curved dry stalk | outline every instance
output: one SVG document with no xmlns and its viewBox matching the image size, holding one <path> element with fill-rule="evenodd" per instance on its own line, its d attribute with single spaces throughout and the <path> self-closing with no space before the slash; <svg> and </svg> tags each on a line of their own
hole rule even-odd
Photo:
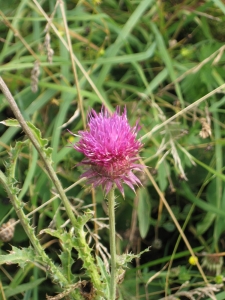
<svg viewBox="0 0 225 300">
<path fill-rule="evenodd" d="M 188 75 L 192 73 L 196 73 L 197 72 L 206 64 L 216 56 L 212 64 L 215 65 L 220 59 L 225 49 L 225 47 L 224 45 L 219 48 L 219 49 L 214 52 L 209 56 L 197 65 L 193 67 L 185 72 L 175 80 L 167 85 L 163 88 L 162 88 L 160 92 L 163 92 L 167 90 L 171 87 L 176 83 L 180 82 L 181 81 Z"/>
<path fill-rule="evenodd" d="M 79 68 L 94 91 L 101 101 L 104 106 L 110 111 L 111 111 L 111 107 L 109 105 L 105 100 L 90 77 L 88 73 L 89 72 L 86 72 L 82 65 L 74 53 L 73 53 L 72 57 L 76 64 Z M 52 29 L 65 47 L 69 52 L 69 47 L 68 45 L 59 32 L 54 24 L 53 24 L 48 16 L 42 8 L 40 4 L 39 4 L 37 0 L 33 0 L 33 1 L 41 13 L 47 21 L 48 22 L 49 22 Z"/>
<path fill-rule="evenodd" d="M 78 101 L 78 106 L 80 110 L 83 124 L 83 127 L 86 128 L 86 120 L 84 112 L 83 103 L 80 89 L 79 84 L 78 76 L 76 67 L 75 62 L 75 61 L 73 58 L 73 52 L 70 35 L 69 32 L 67 21 L 65 12 L 64 5 L 63 1 L 59 1 L 59 3 L 61 11 L 66 34 L 68 45 L 68 50 L 69 52 L 72 65 L 72 69 L 74 76 L 75 83 L 77 91 Z"/>
<path fill-rule="evenodd" d="M 26 41 L 23 37 L 18 30 L 19 29 L 14 28 L 2 11 L 0 9 L 0 15 L 4 21 L 4 22 L 8 28 L 10 28 L 14 34 L 14 36 L 18 38 L 27 50 L 34 58 L 41 66 L 41 61 L 40 61 L 38 56 L 31 47 Z M 55 78 L 47 67 L 43 66 L 43 68 L 46 72 L 56 84 L 60 84 L 59 83 L 56 78 Z"/>
<path fill-rule="evenodd" d="M 150 131 L 146 134 L 141 137 L 140 139 L 141 141 L 147 138 L 149 139 L 153 134 L 154 133 L 165 126 L 178 117 L 182 115 L 191 109 L 195 108 L 194 107 L 199 105 L 199 104 L 207 99 L 218 92 L 225 88 L 225 84 L 220 85 L 220 86 L 204 96 L 197 100 L 193 103 L 189 105 L 171 117 L 165 121 L 157 125 Z"/>
<path fill-rule="evenodd" d="M 157 192 L 159 196 L 166 208 L 171 217 L 181 236 L 189 251 L 191 255 L 191 256 L 195 256 L 195 254 L 191 246 L 182 229 L 175 216 L 168 203 L 160 189 L 153 177 L 147 168 L 145 168 L 145 171 L 152 184 Z M 203 279 L 207 286 L 209 285 L 208 281 L 205 275 L 203 270 L 198 261 L 197 260 L 196 265 Z M 144 163 L 140 158 L 140 162 L 143 166 L 144 164 Z"/>
</svg>

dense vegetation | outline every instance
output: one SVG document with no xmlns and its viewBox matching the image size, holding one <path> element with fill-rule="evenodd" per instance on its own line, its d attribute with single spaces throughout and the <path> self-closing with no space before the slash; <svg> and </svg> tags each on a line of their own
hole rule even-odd
<svg viewBox="0 0 225 300">
<path fill-rule="evenodd" d="M 136 194 L 125 186 L 125 200 L 117 189 L 116 208 L 117 253 L 139 253 L 151 246 L 149 250 L 127 263 L 126 273 L 122 272 L 118 288 L 118 299 L 225 299 L 224 283 L 225 223 L 224 147 L 225 141 L 225 67 L 225 6 L 224 1 L 170 0 L 166 1 L 142 0 L 86 0 L 80 1 L 28 0 L 14 1 L 2 1 L 0 9 L 0 74 L 13 96 L 24 118 L 38 141 L 43 152 L 61 183 L 70 202 L 73 214 L 85 224 L 86 239 L 92 251 L 98 273 L 108 270 L 109 239 L 107 211 L 107 202 L 101 188 L 93 189 L 83 181 L 79 181 L 84 168 L 78 164 L 83 158 L 82 154 L 73 149 L 72 144 L 78 141 L 78 137 L 71 135 L 70 131 L 76 134 L 86 127 L 88 113 L 92 107 L 99 112 L 104 105 L 112 113 L 117 106 L 126 107 L 130 126 L 134 126 L 138 119 L 141 127 L 138 137 L 144 145 L 140 154 L 142 162 L 147 166 L 146 172 L 140 175 L 142 186 L 136 187 Z M 1 263 L 0 299 L 45 299 L 46 294 L 53 299 L 95 299 L 95 293 L 89 280 L 88 265 L 80 255 L 77 244 L 68 242 L 68 238 L 76 235 L 66 208 L 59 198 L 48 201 L 59 192 L 42 159 L 17 122 L 6 96 L 2 93 L 0 97 L 0 169 L 5 175 L 0 178 L 9 185 L 9 193 L 18 200 L 19 214 L 15 208 L 4 184 L 0 184 Z M 60 268 L 72 287 L 65 289 L 50 274 L 53 267 Z M 53 264 L 45 265 L 35 257 L 32 247 L 36 241 Z M 93 214 L 83 221 L 82 217 L 91 210 Z M 10 225 L 15 223 L 13 219 L 18 221 L 14 231 Z M 29 215 L 29 221 L 19 211 Z M 79 290 L 79 296 L 71 290 Z M 10 231 L 3 231 L 8 226 Z"/>
</svg>

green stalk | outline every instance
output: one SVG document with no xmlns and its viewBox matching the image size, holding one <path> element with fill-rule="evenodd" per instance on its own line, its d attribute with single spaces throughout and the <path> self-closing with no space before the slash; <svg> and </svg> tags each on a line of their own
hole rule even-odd
<svg viewBox="0 0 225 300">
<path fill-rule="evenodd" d="M 110 244 L 111 264 L 111 270 L 110 289 L 110 300 L 115 300 L 116 298 L 116 250 L 115 231 L 115 195 L 114 190 L 115 192 L 115 187 L 113 187 L 109 193 L 108 200 L 109 220 L 109 228 Z"/>
<path fill-rule="evenodd" d="M 65 208 L 68 216 L 75 230 L 80 227 L 79 223 L 77 219 L 74 214 L 69 201 L 60 182 L 50 161 L 47 155 L 44 151 L 23 117 L 13 97 L 1 76 L 0 77 L 0 88 L 5 96 L 14 114 L 21 126 L 21 127 L 32 143 L 36 149 L 40 156 L 45 166 L 45 168 L 54 185 Z M 93 258 L 91 254 L 91 249 L 87 243 L 85 239 L 85 235 L 82 231 L 79 235 L 80 238 L 77 239 L 77 249 L 79 253 L 80 257 L 84 261 L 84 266 L 87 270 L 87 273 L 90 277 L 95 289 L 99 294 L 102 289 L 102 286 L 99 274 L 95 263 Z"/>
<path fill-rule="evenodd" d="M 70 203 L 66 196 L 61 184 L 56 174 L 54 169 L 49 161 L 47 156 L 46 154 L 41 147 L 39 143 L 27 124 L 22 115 L 13 97 L 5 83 L 1 77 L 0 78 L 0 88 L 5 96 L 14 114 L 21 126 L 21 127 L 32 143 L 38 152 L 44 164 L 48 174 L 56 188 L 59 195 L 64 205 L 69 218 L 70 219 L 73 226 L 75 227 L 77 226 L 77 222 L 73 212 L 71 208 Z"/>
<path fill-rule="evenodd" d="M 23 210 L 23 205 L 24 205 L 18 198 L 15 194 L 15 192 L 10 189 L 9 179 L 5 176 L 1 170 L 0 171 L 0 182 L 6 191 L 9 198 L 17 214 L 24 229 L 24 230 L 29 238 L 32 245 L 37 255 L 37 261 L 41 261 L 42 264 L 46 269 L 47 272 L 47 267 L 52 279 L 56 282 L 64 289 L 66 289 L 70 287 L 68 281 L 52 261 L 47 255 L 41 245 L 39 241 L 36 237 L 33 229 L 30 224 L 29 219 L 25 214 Z M 77 290 L 73 290 L 72 292 L 71 290 L 71 296 L 75 299 L 79 299 L 79 293 Z"/>
</svg>

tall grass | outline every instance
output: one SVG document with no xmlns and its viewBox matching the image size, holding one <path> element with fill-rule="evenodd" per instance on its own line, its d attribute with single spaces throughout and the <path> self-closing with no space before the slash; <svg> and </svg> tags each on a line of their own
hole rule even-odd
<svg viewBox="0 0 225 300">
<path fill-rule="evenodd" d="M 173 299 L 186 296 L 193 299 L 200 291 L 203 299 L 223 299 L 225 232 L 224 146 L 225 142 L 224 110 L 224 60 L 224 40 L 225 4 L 221 1 L 158 1 L 144 0 L 140 1 L 92 0 L 83 1 L 21 0 L 2 3 L 0 10 L 0 74 L 15 99 L 24 119 L 29 123 L 45 150 L 51 148 L 52 171 L 57 177 L 69 201 L 74 216 L 79 219 L 91 208 L 94 215 L 90 215 L 83 221 L 89 247 L 98 274 L 108 283 L 109 259 L 109 243 L 107 207 L 102 190 L 89 188 L 84 181 L 78 181 L 83 169 L 78 164 L 83 157 L 70 146 L 78 140 L 71 136 L 67 129 L 75 133 L 86 128 L 86 118 L 91 107 L 100 110 L 103 105 L 113 112 L 116 106 L 126 106 L 130 124 L 134 125 L 138 118 L 141 125 L 140 137 L 144 145 L 141 155 L 142 162 L 147 166 L 145 175 L 141 179 L 143 186 L 137 189 L 136 195 L 125 187 L 126 201 L 117 193 L 116 224 L 118 253 L 138 253 L 150 246 L 150 251 L 126 264 L 129 268 L 122 270 L 118 287 L 118 299 Z M 8 174 L 16 180 L 10 183 L 19 202 L 24 204 L 20 212 L 29 216 L 29 220 L 18 214 L 16 206 L 9 201 L 4 184 L 0 186 L 1 203 L 0 224 L 4 227 L 10 218 L 24 218 L 29 226 L 26 233 L 20 223 L 16 225 L 13 240 L 1 243 L 1 271 L 0 294 L 2 299 L 44 299 L 46 294 L 57 298 L 57 293 L 63 297 L 78 299 L 91 299 L 95 297 L 91 287 L 78 282 L 90 282 L 90 276 L 74 241 L 73 216 L 69 217 L 67 205 L 56 196 L 59 192 L 38 153 L 15 121 L 13 111 L 2 93 L 0 99 L 0 165 L 3 183 Z M 30 241 L 41 246 L 35 252 L 42 251 L 51 262 L 41 261 L 33 263 L 35 254 L 29 250 Z M 50 272 L 55 267 L 61 270 L 66 280 L 65 287 L 59 285 Z M 10 259 L 21 267 L 5 264 Z M 198 258 L 194 264 L 190 257 Z M 67 237 L 73 242 L 67 244 Z M 25 259 L 30 254 L 30 261 Z"/>
</svg>

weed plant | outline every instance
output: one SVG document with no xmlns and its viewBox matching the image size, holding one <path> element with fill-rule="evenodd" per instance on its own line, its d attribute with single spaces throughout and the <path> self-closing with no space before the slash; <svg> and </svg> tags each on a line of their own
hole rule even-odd
<svg viewBox="0 0 225 300">
<path fill-rule="evenodd" d="M 114 112 L 118 106 L 126 109 L 130 126 L 135 126 L 137 119 L 141 127 L 138 137 L 143 145 L 140 155 L 140 163 L 146 166 L 144 174 L 136 174 L 143 185 L 136 188 L 136 193 L 124 186 L 125 199 L 116 189 L 116 210 L 117 288 L 116 297 L 121 300 L 140 299 L 216 299 L 225 300 L 224 281 L 225 225 L 224 145 L 225 141 L 225 83 L 225 45 L 225 5 L 223 0 L 206 1 L 174 0 L 163 1 L 145 0 L 79 0 L 28 0 L 14 1 L 2 1 L 0 8 L 0 107 L 0 247 L 0 299 L 108 299 L 112 299 L 110 292 L 110 265 L 109 226 L 107 200 L 101 188 L 93 188 L 80 177 L 84 170 L 80 163 L 84 156 L 72 147 L 80 138 L 69 133 L 87 129 L 87 116 L 92 108 L 99 113 L 103 105 L 109 112 Z"/>
</svg>

